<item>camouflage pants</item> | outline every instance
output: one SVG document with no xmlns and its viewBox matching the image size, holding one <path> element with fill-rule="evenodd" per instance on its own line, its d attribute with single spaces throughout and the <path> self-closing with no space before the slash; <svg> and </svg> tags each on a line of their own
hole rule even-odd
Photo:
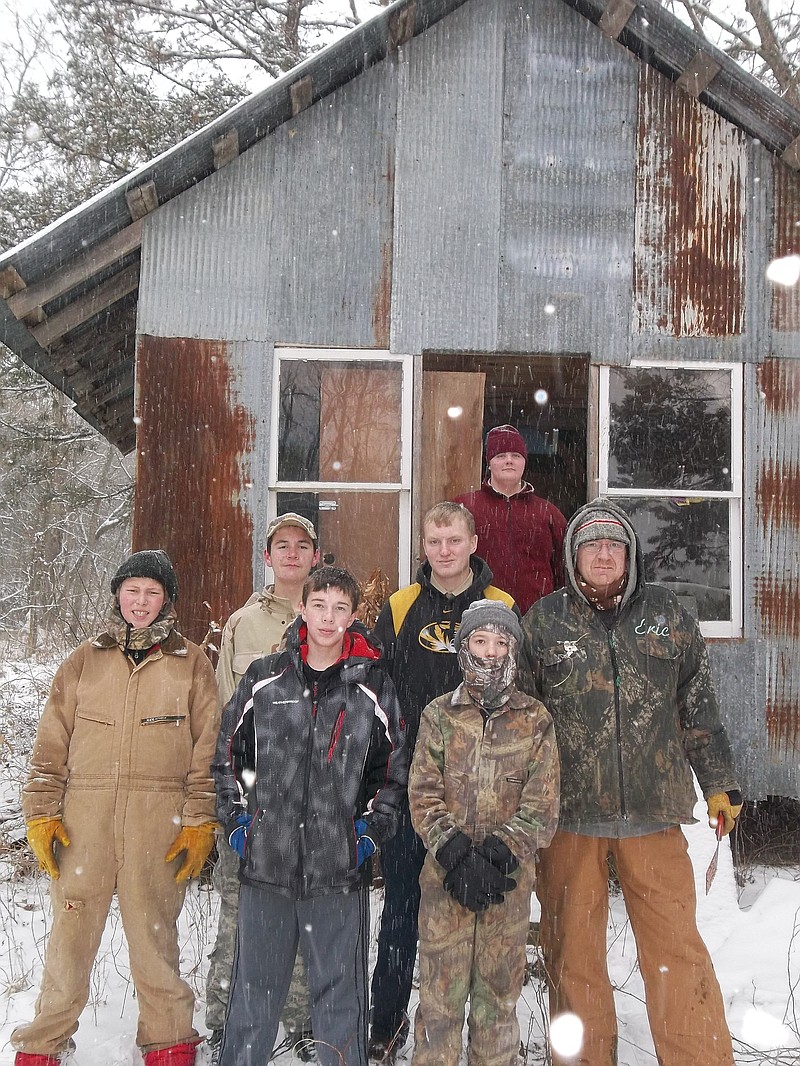
<svg viewBox="0 0 800 1066">
<path fill-rule="evenodd" d="M 213 883 L 220 896 L 220 908 L 216 942 L 211 954 L 206 989 L 206 1027 L 211 1031 L 223 1028 L 227 1008 L 236 938 L 239 895 L 239 857 L 226 842 L 217 837 L 218 856 L 213 875 Z M 298 950 L 287 997 L 281 1020 L 287 1034 L 311 1031 L 309 992 L 306 973 L 301 954 Z"/>
<path fill-rule="evenodd" d="M 479 916 L 458 904 L 443 888 L 444 870 L 428 855 L 420 878 L 419 945 L 420 991 L 415 1021 L 413 1066 L 458 1066 L 462 1050 L 462 1035 L 465 1006 L 469 998 L 469 1025 L 468 1062 L 471 1066 L 517 1066 L 520 1036 L 515 1007 L 521 992 L 525 967 L 532 875 L 523 871 L 516 889 L 506 895 L 505 903 L 493 905 Z"/>
</svg>

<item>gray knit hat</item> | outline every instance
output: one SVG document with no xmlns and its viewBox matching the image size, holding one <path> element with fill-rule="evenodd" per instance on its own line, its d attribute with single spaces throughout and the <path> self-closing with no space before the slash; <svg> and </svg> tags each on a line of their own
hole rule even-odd
<svg viewBox="0 0 800 1066">
<path fill-rule="evenodd" d="M 163 586 L 168 597 L 174 604 L 177 599 L 178 593 L 178 583 L 176 573 L 166 552 L 160 549 L 139 551 L 131 555 L 118 569 L 111 582 L 111 588 L 112 594 L 116 594 L 123 581 L 129 578 L 149 578 L 157 581 Z"/>
<path fill-rule="evenodd" d="M 630 548 L 630 538 L 627 530 L 618 516 L 609 511 L 601 509 L 586 511 L 581 523 L 575 530 L 572 537 L 572 549 L 575 553 L 581 545 L 590 541 L 605 540 L 622 542 Z"/>
<path fill-rule="evenodd" d="M 460 626 L 454 637 L 454 644 L 457 652 L 462 643 L 467 641 L 472 632 L 493 625 L 504 630 L 521 645 L 523 638 L 522 629 L 515 613 L 508 606 L 497 600 L 482 599 L 474 602 L 463 613 Z"/>
</svg>

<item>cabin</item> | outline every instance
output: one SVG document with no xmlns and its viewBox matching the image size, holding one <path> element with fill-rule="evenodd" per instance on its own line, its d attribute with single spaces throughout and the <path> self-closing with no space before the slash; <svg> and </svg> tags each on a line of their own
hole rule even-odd
<svg viewBox="0 0 800 1066">
<path fill-rule="evenodd" d="M 480 485 L 484 432 L 500 422 L 518 426 L 530 450 L 526 479 L 567 514 L 600 493 L 628 508 L 644 546 L 649 578 L 669 585 L 697 615 L 708 640 L 725 719 L 748 797 L 800 795 L 800 292 L 790 276 L 800 244 L 800 114 L 651 0 L 396 0 L 371 19 L 182 142 L 0 258 L 0 340 L 72 399 L 80 415 L 124 452 L 136 450 L 135 548 L 165 546 L 182 577 L 182 628 L 200 638 L 212 613 L 221 621 L 263 581 L 263 532 L 271 516 L 292 508 L 316 522 L 325 555 L 365 579 L 379 567 L 393 588 L 412 581 L 419 558 L 419 519 L 430 504 Z"/>
</svg>

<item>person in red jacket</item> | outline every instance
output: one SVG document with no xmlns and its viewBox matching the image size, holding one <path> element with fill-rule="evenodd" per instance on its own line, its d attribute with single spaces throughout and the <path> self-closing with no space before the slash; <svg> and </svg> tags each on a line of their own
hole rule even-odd
<svg viewBox="0 0 800 1066">
<path fill-rule="evenodd" d="M 525 441 L 517 429 L 509 424 L 491 428 L 486 439 L 486 457 L 489 473 L 480 490 L 456 497 L 455 502 L 463 504 L 474 516 L 478 539 L 477 554 L 485 560 L 493 573 L 495 583 L 512 595 L 523 615 L 537 600 L 561 587 L 564 582 L 562 555 L 566 521 L 559 509 L 536 494 L 531 484 L 522 480 L 528 455 Z"/>
</svg>

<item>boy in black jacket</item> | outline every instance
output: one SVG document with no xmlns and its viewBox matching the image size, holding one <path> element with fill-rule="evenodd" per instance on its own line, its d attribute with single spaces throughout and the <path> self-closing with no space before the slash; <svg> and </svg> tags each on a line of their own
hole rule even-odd
<svg viewBox="0 0 800 1066">
<path fill-rule="evenodd" d="M 242 855 L 238 940 L 219 1066 L 243 1066 L 270 1060 L 298 944 L 308 971 L 313 1029 L 321 1066 L 366 1066 L 368 902 L 364 862 L 395 831 L 400 805 L 405 795 L 408 765 L 404 733 L 394 686 L 380 664 L 380 649 L 354 617 L 359 595 L 355 579 L 346 571 L 328 566 L 311 575 L 304 588 L 302 613 L 287 631 L 286 649 L 253 663 L 224 712 L 214 765 L 218 799 L 217 812 L 231 845 Z"/>
</svg>

